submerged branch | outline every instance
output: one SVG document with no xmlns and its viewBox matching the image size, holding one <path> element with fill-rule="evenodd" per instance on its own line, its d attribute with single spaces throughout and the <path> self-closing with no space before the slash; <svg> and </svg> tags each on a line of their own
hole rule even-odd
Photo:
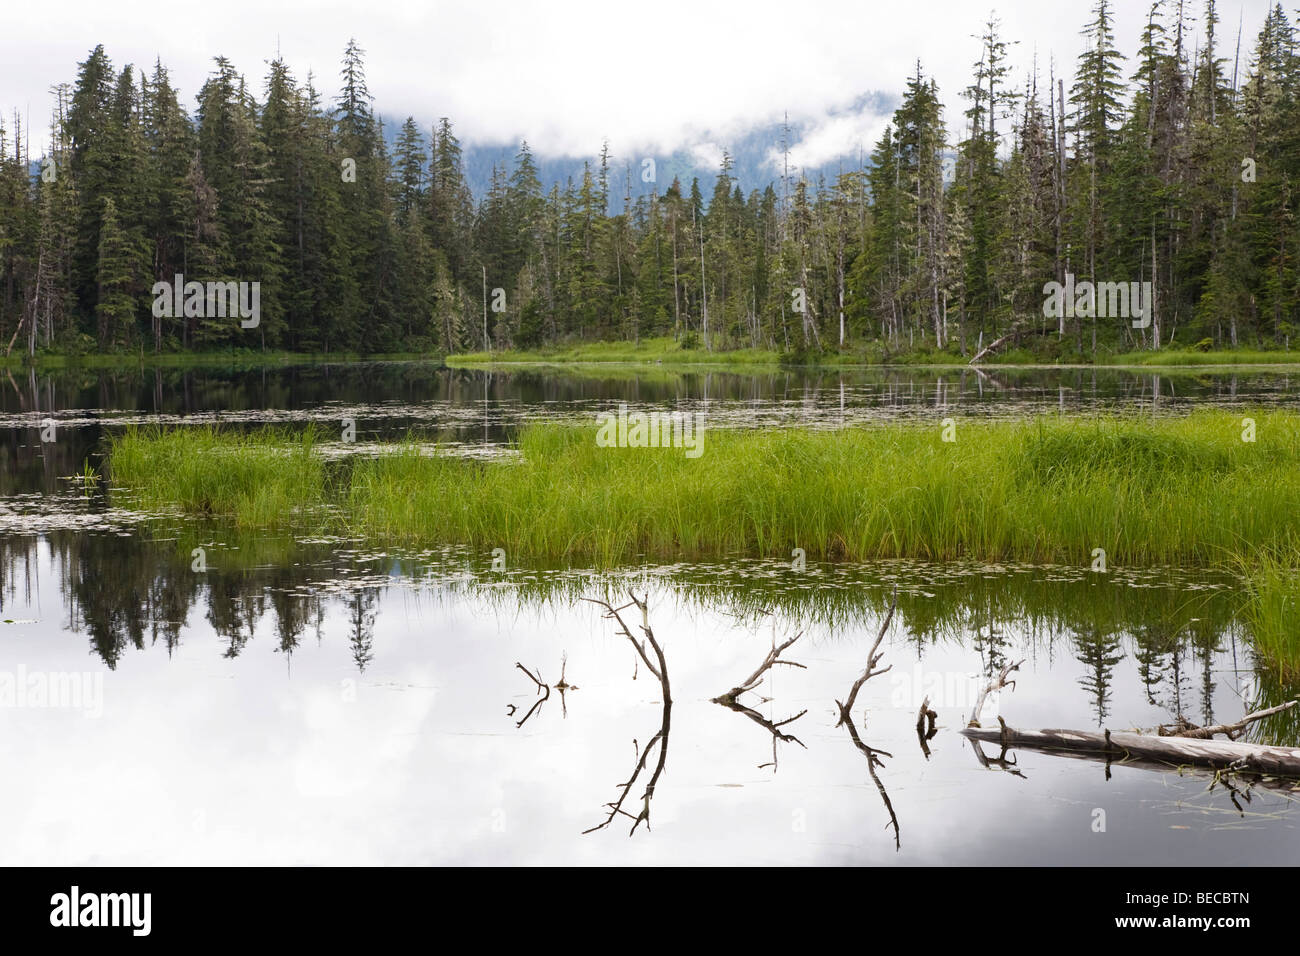
<svg viewBox="0 0 1300 956">
<path fill-rule="evenodd" d="M 719 697 L 713 698 L 711 702 L 731 706 L 741 694 L 754 689 L 761 683 L 763 675 L 774 666 L 778 664 L 796 667 L 803 669 L 804 665 L 792 661 L 780 660 L 781 653 L 791 646 L 802 636 L 803 632 L 799 632 L 779 646 L 774 646 L 762 663 L 748 678 Z"/>
<path fill-rule="evenodd" d="M 1282 704 L 1249 714 L 1237 722 L 1230 724 L 1222 724 L 1200 727 L 1184 723 L 1173 728 L 1163 725 L 1157 730 L 1160 736 L 1176 737 L 1192 739 L 1209 739 L 1218 734 L 1223 734 L 1230 740 L 1236 740 L 1243 734 L 1250 724 L 1275 714 L 1284 712 L 1300 704 L 1300 698 Z"/>
<path fill-rule="evenodd" d="M 836 727 L 848 721 L 858 693 L 867 680 L 888 671 L 892 668 L 892 664 L 879 670 L 874 669 L 882 657 L 884 652 L 878 649 L 885 635 L 897 607 L 897 588 L 895 587 L 890 606 L 868 655 L 868 662 L 863 674 L 853 683 L 846 702 L 842 703 L 836 699 L 840 715 Z"/>
<path fill-rule="evenodd" d="M 1008 681 L 1008 675 L 1020 667 L 1025 662 L 1023 658 L 1020 662 L 1009 662 L 1003 666 L 998 675 L 982 688 L 977 698 L 967 725 L 968 728 L 980 728 L 979 717 L 986 699 L 988 695 L 1009 686 L 1014 689 L 1015 685 L 1015 680 Z"/>
<path fill-rule="evenodd" d="M 616 800 L 605 805 L 610 811 L 602 823 L 583 831 L 584 835 L 608 827 L 617 816 L 621 815 L 633 821 L 628 837 L 635 833 L 638 826 L 644 821 L 649 832 L 651 802 L 657 785 L 666 765 L 671 719 L 671 698 L 666 659 L 650 625 L 648 613 L 648 594 L 640 599 L 630 593 L 631 601 L 616 608 L 606 601 L 587 598 L 582 599 L 602 607 L 606 610 L 605 618 L 616 621 L 620 632 L 632 643 L 640 659 L 660 682 L 662 693 L 662 716 L 660 729 L 640 751 L 631 777 L 620 786 L 620 794 Z M 641 807 L 635 815 L 623 809 L 623 805 L 637 780 L 646 767 L 650 751 L 657 743 L 659 747 L 658 761 L 641 796 Z M 645 637 L 644 641 L 638 641 L 620 614 L 629 607 L 636 607 L 642 614 L 641 630 Z M 646 649 L 647 642 L 654 654 L 655 662 L 651 661 Z"/>
</svg>

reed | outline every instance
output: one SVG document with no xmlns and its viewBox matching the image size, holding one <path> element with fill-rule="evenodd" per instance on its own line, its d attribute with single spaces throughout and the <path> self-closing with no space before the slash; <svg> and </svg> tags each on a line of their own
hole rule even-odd
<svg viewBox="0 0 1300 956">
<path fill-rule="evenodd" d="M 287 525 L 301 512 L 321 506 L 325 499 L 325 462 L 316 451 L 317 435 L 313 427 L 295 433 L 273 428 L 244 433 L 208 427 L 172 430 L 133 427 L 110 439 L 108 463 L 114 495 L 128 500 L 133 507 L 156 511 L 177 511 L 189 515 L 226 517 L 240 528 L 272 528 Z"/>
</svg>

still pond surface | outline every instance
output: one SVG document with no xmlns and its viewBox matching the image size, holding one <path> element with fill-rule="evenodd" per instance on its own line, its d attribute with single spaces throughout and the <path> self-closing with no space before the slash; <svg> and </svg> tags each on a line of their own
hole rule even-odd
<svg viewBox="0 0 1300 956">
<path fill-rule="evenodd" d="M 988 708 L 1018 727 L 1148 728 L 1182 714 L 1197 723 L 1231 719 L 1298 694 L 1255 669 L 1234 579 L 1183 571 L 904 563 L 793 565 L 789 555 L 706 564 L 647 565 L 602 575 L 575 568 L 493 567 L 491 554 L 400 552 L 303 528 L 291 536 L 243 536 L 226 527 L 110 507 L 102 482 L 90 490 L 73 478 L 87 463 L 100 468 L 103 437 L 128 423 L 356 423 L 357 441 L 335 450 L 364 455 L 369 443 L 413 433 L 479 453 L 507 446 L 520 423 L 540 418 L 585 421 L 617 405 L 704 411 L 708 426 L 843 425 L 951 415 L 1020 416 L 1039 412 L 1177 414 L 1197 405 L 1296 405 L 1298 378 L 1285 372 L 1146 374 L 1108 370 L 670 372 L 657 369 L 459 371 L 411 362 L 246 370 L 14 373 L 0 378 L 0 711 L 7 743 L 0 864 L 261 863 L 773 863 L 1284 864 L 1300 859 L 1300 792 L 1263 784 L 1232 791 L 1201 772 L 1150 769 L 970 743 L 958 734 L 990 669 L 1024 658 L 1016 685 Z M 671 708 L 656 678 L 587 596 L 624 604 L 629 591 L 645 596 L 671 679 Z M 881 645 L 889 671 L 865 683 L 847 727 L 836 710 L 861 672 L 895 591 L 899 606 Z M 799 634 L 778 665 L 732 709 L 712 701 L 753 673 L 774 645 Z M 1300 743 L 1300 721 L 1283 716 L 1258 728 L 1254 740 Z M 919 738 L 916 713 L 925 697 L 939 716 L 936 735 Z"/>
</svg>

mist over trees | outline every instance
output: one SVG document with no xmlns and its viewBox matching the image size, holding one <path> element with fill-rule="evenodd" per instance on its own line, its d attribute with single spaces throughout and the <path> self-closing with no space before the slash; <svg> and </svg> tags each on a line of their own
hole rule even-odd
<svg viewBox="0 0 1300 956">
<path fill-rule="evenodd" d="M 1213 0 L 1194 12 L 1181 0 L 1153 4 L 1132 60 L 1117 51 L 1110 0 L 1097 0 L 1082 31 L 1085 50 L 1073 64 L 1039 63 L 1029 76 L 1012 75 L 1008 39 L 994 16 L 971 43 L 973 66 L 961 116 L 945 116 L 939 90 L 919 60 L 890 122 L 864 165 L 816 182 L 782 171 L 746 193 L 725 155 L 712 191 L 675 180 L 634 198 L 630 184 L 642 168 L 612 165 L 607 146 L 573 180 L 545 185 L 527 143 L 479 197 L 471 194 L 451 119 L 424 128 L 409 118 L 387 138 L 366 85 L 364 53 L 354 41 L 346 46 L 334 100 L 275 59 L 258 82 L 219 56 L 189 111 L 162 63 L 117 68 L 100 45 L 52 93 L 52 141 L 30 156 L 19 120 L 0 125 L 0 345 L 19 352 L 164 351 L 245 348 L 317 352 L 457 352 L 669 336 L 697 348 L 758 347 L 799 354 L 847 349 L 885 356 L 922 348 L 968 355 L 1004 336 L 1063 359 L 1108 351 L 1198 344 L 1288 346 L 1300 314 L 1300 58 L 1295 27 L 1279 4 L 1244 38 L 1221 22 Z M 185 279 L 260 282 L 262 315 L 255 329 L 226 318 L 153 316 L 153 284 Z M 1152 283 L 1151 322 L 1139 329 L 1125 316 L 1044 315 L 1044 284 L 1083 281 Z"/>
</svg>

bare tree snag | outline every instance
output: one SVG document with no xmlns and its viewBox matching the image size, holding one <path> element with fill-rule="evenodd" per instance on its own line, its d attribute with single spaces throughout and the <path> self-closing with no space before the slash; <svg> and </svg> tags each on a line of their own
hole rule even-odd
<svg viewBox="0 0 1300 956">
<path fill-rule="evenodd" d="M 630 593 L 630 602 L 616 608 L 606 601 L 587 598 L 583 600 L 605 608 L 604 618 L 615 620 L 619 632 L 632 644 L 640 660 L 660 682 L 662 693 L 661 725 L 659 730 L 637 754 L 637 760 L 631 777 L 620 786 L 620 794 L 616 800 L 605 805 L 609 812 L 604 822 L 583 831 L 584 835 L 608 827 L 617 816 L 621 815 L 633 821 L 628 837 L 635 833 L 638 826 L 644 821 L 649 832 L 651 802 L 657 785 L 666 765 L 671 719 L 671 694 L 665 657 L 649 623 L 648 610 L 648 594 L 640 599 Z M 649 754 L 658 745 L 658 760 L 641 798 L 641 807 L 635 815 L 623 809 L 623 805 L 637 780 L 647 767 Z M 641 630 L 644 636 L 643 642 L 636 638 L 620 614 L 629 607 L 636 607 L 642 614 Z M 647 644 L 655 656 L 653 662 L 646 648 Z"/>
<path fill-rule="evenodd" d="M 931 753 L 928 743 L 937 733 L 937 713 L 929 707 L 929 698 L 927 695 L 921 705 L 917 716 L 916 729 L 918 740 L 924 756 L 928 759 Z"/>
<path fill-rule="evenodd" d="M 777 744 L 781 742 L 793 742 L 806 749 L 805 745 L 795 735 L 783 733 L 780 728 L 797 720 L 807 713 L 806 709 L 794 716 L 775 723 L 737 700 L 743 693 L 753 690 L 761 684 L 764 674 L 774 666 L 780 664 L 804 669 L 804 664 L 780 659 L 780 655 L 800 638 L 804 632 L 800 632 L 778 646 L 773 639 L 773 647 L 758 668 L 740 684 L 710 701 L 742 714 L 768 731 L 772 738 L 772 758 L 770 762 L 758 765 L 758 770 L 771 766 L 775 773 L 778 766 Z"/>
<path fill-rule="evenodd" d="M 1008 681 L 1007 677 L 1013 671 L 1017 671 L 1024 662 L 1024 658 L 1018 662 L 1009 662 L 1003 667 L 998 675 L 982 688 L 977 698 L 970 718 L 967 725 L 968 728 L 980 728 L 979 717 L 987 697 L 991 693 L 997 692 L 1008 686 L 1014 689 L 1015 681 Z"/>
<path fill-rule="evenodd" d="M 874 670 L 884 653 L 878 649 L 889 626 L 897 606 L 897 589 L 895 588 L 891 603 L 877 636 L 868 654 L 868 664 L 863 673 L 852 686 L 846 702 L 842 703 L 836 700 L 840 715 L 836 727 L 848 721 L 858 693 L 867 680 L 888 671 L 892 668 L 892 664 L 879 670 Z"/>
<path fill-rule="evenodd" d="M 792 661 L 780 660 L 780 654 L 793 644 L 801 637 L 803 632 L 799 632 L 779 646 L 775 646 L 756 670 L 740 684 L 718 697 L 714 698 L 712 702 L 728 706 L 732 705 L 741 694 L 754 689 L 762 682 L 763 675 L 774 666 L 778 664 L 806 669 L 803 665 Z"/>
</svg>

